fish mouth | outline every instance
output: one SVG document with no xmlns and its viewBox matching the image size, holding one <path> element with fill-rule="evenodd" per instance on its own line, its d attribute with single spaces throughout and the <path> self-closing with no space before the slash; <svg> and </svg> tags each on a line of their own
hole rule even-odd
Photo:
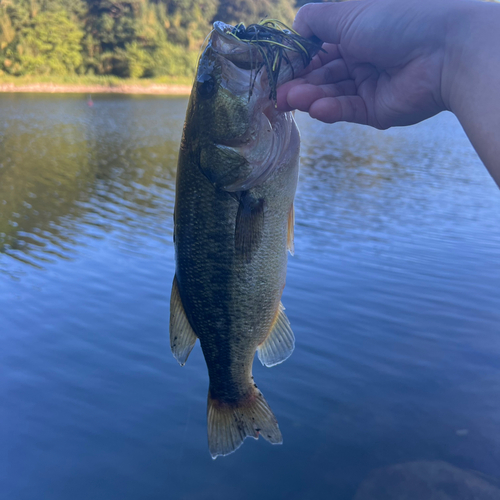
<svg viewBox="0 0 500 500">
<path fill-rule="evenodd" d="M 220 21 L 215 21 L 211 42 L 214 51 L 240 70 L 255 73 L 254 85 L 258 79 L 262 87 L 268 86 L 270 90 L 270 98 L 276 102 L 276 88 L 286 82 L 292 79 L 309 64 L 312 58 L 321 48 L 321 43 L 319 39 L 311 40 L 302 37 L 282 23 L 274 20 L 265 20 L 260 23 L 249 25 L 247 28 L 241 23 L 235 27 Z"/>
<path fill-rule="evenodd" d="M 236 27 L 225 23 L 221 21 L 217 21 L 213 24 L 215 37 L 212 34 L 212 47 L 217 53 L 232 63 L 240 69 L 249 70 L 255 69 L 262 64 L 262 57 L 256 47 L 252 47 L 250 43 L 244 41 L 235 36 Z"/>
</svg>

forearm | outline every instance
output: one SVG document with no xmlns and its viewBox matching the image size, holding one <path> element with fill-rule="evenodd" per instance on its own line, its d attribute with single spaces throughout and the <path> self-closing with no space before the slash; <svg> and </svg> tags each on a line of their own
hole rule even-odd
<svg viewBox="0 0 500 500">
<path fill-rule="evenodd" d="M 478 154 L 497 184 L 500 186 L 500 5 L 478 2 L 466 3 L 462 4 L 450 30 L 448 53 L 443 71 L 442 90 L 444 103 L 457 117 Z"/>
</svg>

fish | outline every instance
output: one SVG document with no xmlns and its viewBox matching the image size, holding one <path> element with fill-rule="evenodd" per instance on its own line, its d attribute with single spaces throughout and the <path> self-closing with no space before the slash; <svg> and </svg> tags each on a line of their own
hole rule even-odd
<svg viewBox="0 0 500 500">
<path fill-rule="evenodd" d="M 216 22 L 198 64 L 195 80 L 188 104 L 178 160 L 174 214 L 174 239 L 176 267 L 170 301 L 170 345 L 174 356 L 183 367 L 198 338 L 208 368 L 209 382 L 207 405 L 208 446 L 212 458 L 230 454 L 241 446 L 246 437 L 263 438 L 273 444 L 282 444 L 282 435 L 275 416 L 252 378 L 252 365 L 256 351 L 262 364 L 269 367 L 282 363 L 293 353 L 295 338 L 281 301 L 286 278 L 287 253 L 294 250 L 294 198 L 298 180 L 300 136 L 292 113 L 277 111 L 275 104 L 276 87 L 289 80 L 307 65 L 320 46 L 317 42 L 304 39 L 274 20 L 247 27 Z"/>
</svg>

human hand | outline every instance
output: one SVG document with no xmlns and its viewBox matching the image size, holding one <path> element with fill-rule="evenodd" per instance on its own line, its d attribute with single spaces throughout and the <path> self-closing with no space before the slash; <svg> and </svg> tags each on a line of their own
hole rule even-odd
<svg viewBox="0 0 500 500">
<path fill-rule="evenodd" d="M 308 4 L 299 10 L 293 28 L 306 38 L 314 35 L 324 41 L 326 53 L 320 53 L 314 58 L 305 75 L 289 82 L 278 89 L 278 109 L 285 111 L 296 109 L 308 112 L 312 117 L 328 123 L 343 121 L 365 124 L 381 129 L 393 126 L 413 124 L 447 109 L 447 85 L 446 64 L 448 56 L 449 28 L 464 2 L 457 0 L 366 0 L 338 3 Z"/>
</svg>

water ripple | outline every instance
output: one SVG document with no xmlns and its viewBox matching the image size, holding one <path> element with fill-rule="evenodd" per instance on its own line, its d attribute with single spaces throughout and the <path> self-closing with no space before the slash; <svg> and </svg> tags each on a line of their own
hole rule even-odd
<svg viewBox="0 0 500 500">
<path fill-rule="evenodd" d="M 171 101 L 168 114 L 163 114 L 155 99 L 131 100 L 98 99 L 91 110 L 80 97 L 69 98 L 57 103 L 44 97 L 30 99 L 1 100 L 2 116 L 7 117 L 4 128 L 0 132 L 2 159 L 0 166 L 0 250 L 4 255 L 42 268 L 60 258 L 73 258 L 80 244 L 85 246 L 84 237 L 101 238 L 111 232 L 118 233 L 115 237 L 139 248 L 137 239 L 153 233 L 166 243 L 172 238 L 171 214 L 174 197 L 173 193 L 179 136 L 185 109 L 185 100 Z M 43 110 L 52 104 L 57 104 L 57 110 L 48 116 Z"/>
<path fill-rule="evenodd" d="M 350 500 L 371 469 L 417 460 L 439 460 L 494 476 L 500 471 L 500 347 L 499 326 L 500 236 L 498 192 L 452 115 L 443 114 L 418 126 L 381 132 L 347 124 L 328 126 L 298 115 L 302 138 L 302 165 L 296 202 L 295 256 L 290 259 L 283 301 L 296 337 L 296 350 L 287 362 L 270 370 L 254 363 L 254 376 L 277 417 L 286 442 L 281 448 L 250 440 L 235 455 L 212 462 L 206 447 L 206 402 L 208 379 L 200 348 L 196 345 L 186 366 L 181 369 L 170 353 L 168 336 L 169 296 L 174 269 L 172 238 L 175 168 L 186 100 L 95 95 L 93 108 L 86 106 L 86 96 L 0 95 L 0 275 L 1 393 L 5 401 L 0 407 L 1 441 L 8 457 L 2 490 L 17 500 L 48 498 L 52 500 L 201 498 L 270 498 Z"/>
</svg>

